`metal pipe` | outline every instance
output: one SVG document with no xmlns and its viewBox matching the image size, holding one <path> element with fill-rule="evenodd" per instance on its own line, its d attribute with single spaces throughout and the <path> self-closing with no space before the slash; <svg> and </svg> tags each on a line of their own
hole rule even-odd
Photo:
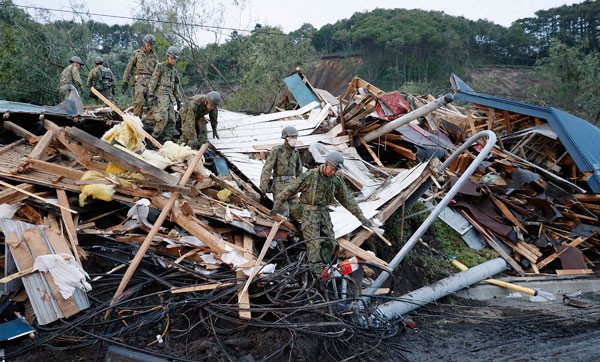
<svg viewBox="0 0 600 362">
<path fill-rule="evenodd" d="M 384 320 L 391 320 L 399 317 L 440 298 L 488 278 L 505 270 L 508 267 L 506 261 L 501 258 L 496 258 L 437 282 L 432 285 L 423 287 L 402 296 L 391 301 L 386 302 L 378 306 L 378 311 Z"/>
<path fill-rule="evenodd" d="M 486 130 L 478 133 L 469 138 L 466 142 L 443 163 L 438 168 L 438 172 L 442 172 L 461 153 L 468 148 L 477 140 L 484 137 L 488 138 L 486 145 L 453 186 L 444 197 L 401 249 L 389 264 L 389 270 L 394 271 L 400 263 L 417 242 L 428 229 L 444 208 L 456 194 L 462 186 L 475 171 L 479 165 L 487 156 L 496 143 L 496 136 L 493 131 Z M 383 271 L 374 282 L 363 294 L 363 300 L 367 301 L 384 282 L 390 275 L 387 271 Z"/>
<path fill-rule="evenodd" d="M 455 97 L 450 93 L 445 95 L 428 104 L 418 108 L 390 122 L 379 128 L 364 135 L 363 138 L 366 142 L 370 142 L 413 120 L 425 115 L 442 106 L 453 101 Z"/>
</svg>

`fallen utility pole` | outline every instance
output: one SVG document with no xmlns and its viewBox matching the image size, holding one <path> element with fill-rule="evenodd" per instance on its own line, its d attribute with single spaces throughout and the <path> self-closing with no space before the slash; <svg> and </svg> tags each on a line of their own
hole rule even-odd
<svg viewBox="0 0 600 362">
<path fill-rule="evenodd" d="M 450 92 L 432 102 L 400 117 L 368 133 L 362 137 L 365 142 L 370 142 L 398 128 L 399 127 L 408 123 L 431 112 L 436 109 L 441 107 L 453 101 L 454 97 Z"/>
<path fill-rule="evenodd" d="M 501 258 L 496 258 L 441 280 L 431 285 L 421 288 L 382 304 L 378 306 L 378 311 L 385 320 L 390 320 L 400 318 L 401 316 L 427 304 L 457 291 L 488 278 L 505 270 L 508 266 L 505 260 Z"/>
</svg>

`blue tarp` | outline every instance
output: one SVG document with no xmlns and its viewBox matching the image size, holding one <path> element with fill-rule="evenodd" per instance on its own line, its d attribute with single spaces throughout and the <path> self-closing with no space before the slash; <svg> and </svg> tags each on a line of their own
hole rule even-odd
<svg viewBox="0 0 600 362">
<path fill-rule="evenodd" d="M 290 92 L 298 103 L 299 106 L 302 107 L 315 101 L 319 101 L 317 97 L 307 85 L 303 81 L 298 73 L 294 73 L 282 79 L 286 85 Z M 321 108 L 318 106 L 314 108 Z"/>
</svg>

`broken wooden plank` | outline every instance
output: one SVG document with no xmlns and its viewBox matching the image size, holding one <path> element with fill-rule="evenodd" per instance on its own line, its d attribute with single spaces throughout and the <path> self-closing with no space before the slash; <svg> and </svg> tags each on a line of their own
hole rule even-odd
<svg viewBox="0 0 600 362">
<path fill-rule="evenodd" d="M 0 204 L 9 204 L 19 202 L 24 200 L 28 198 L 29 196 L 15 189 L 21 189 L 29 192 L 33 192 L 36 186 L 32 184 L 26 183 L 22 183 L 15 186 L 15 188 L 9 188 L 0 192 Z"/>
<path fill-rule="evenodd" d="M 122 111 L 113 103 L 97 90 L 93 87 L 90 88 L 90 89 L 92 93 L 93 93 L 100 99 L 105 103 L 118 114 L 123 118 L 127 115 Z M 153 145 L 160 149 L 163 146 L 156 139 L 149 134 L 146 130 L 142 129 L 143 133 L 146 138 L 150 140 Z"/>
<path fill-rule="evenodd" d="M 243 290 L 238 290 L 239 319 L 249 320 L 251 319 L 250 302 L 248 293 L 244 293 Z M 253 248 L 252 237 L 245 232 L 242 237 L 236 239 L 236 245 L 242 247 L 249 252 L 244 252 L 244 257 L 248 260 L 252 259 L 252 253 L 250 252 Z M 244 280 L 245 276 L 243 271 L 239 269 L 236 273 L 237 278 Z"/>
<path fill-rule="evenodd" d="M 119 286 L 112 299 L 110 305 L 113 306 L 118 301 L 146 252 L 152 240 L 157 233 L 169 214 L 176 200 L 180 196 L 180 192 L 174 192 L 164 206 L 157 220 L 143 242 L 140 246 L 134 258 L 131 262 L 126 272 L 121 281 Z M 208 143 L 205 143 L 198 152 L 190 164 L 188 169 L 177 184 L 181 186 L 185 185 L 192 174 L 198 162 L 200 162 L 204 153 L 208 147 Z M 110 315 L 111 309 L 108 309 L 105 314 L 105 320 Z"/>
<path fill-rule="evenodd" d="M 391 273 L 390 267 L 388 263 L 384 261 L 372 254 L 344 239 L 340 238 L 336 240 L 340 246 L 340 247 L 344 249 L 348 252 L 369 262 L 381 268 L 390 272 Z"/>
<path fill-rule="evenodd" d="M 70 209 L 43 198 L 37 195 L 27 191 L 19 188 L 0 180 L 0 185 L 2 185 L 13 189 L 17 191 L 44 202 L 44 203 L 52 205 L 57 207 L 61 209 L 64 209 L 72 213 L 77 214 L 77 211 Z"/>
<path fill-rule="evenodd" d="M 367 143 L 362 137 L 359 137 L 359 139 L 361 143 L 365 148 L 371 156 L 378 166 L 383 167 L 385 167 L 384 166 L 381 161 Z"/>
<path fill-rule="evenodd" d="M 54 132 L 48 130 L 42 137 L 31 152 L 28 157 L 30 159 L 42 159 L 43 154 L 46 148 L 52 141 L 54 137 Z"/>
<path fill-rule="evenodd" d="M 105 160 L 113 163 L 127 170 L 139 173 L 167 184 L 178 184 L 178 178 L 170 174 L 131 154 L 93 136 L 86 132 L 74 127 L 69 127 L 65 129 L 67 137 L 79 142 L 82 147 Z"/>
<path fill-rule="evenodd" d="M 568 247 L 575 247 L 580 244 L 587 240 L 590 237 L 586 236 L 580 236 L 569 243 L 565 245 L 567 248 L 564 249 L 559 252 L 555 252 L 544 259 L 540 262 L 536 264 L 539 269 L 541 269 L 557 258 L 568 249 Z"/>
<path fill-rule="evenodd" d="M 16 135 L 25 139 L 26 140 L 31 144 L 35 144 L 38 140 L 38 136 L 32 133 L 18 125 L 10 121 L 4 121 L 4 128 L 11 131 Z"/>
<path fill-rule="evenodd" d="M 255 265 L 252 269 L 250 275 L 247 280 L 243 288 L 241 293 L 242 297 L 246 292 L 253 279 L 258 273 L 262 268 L 261 264 L 264 257 L 269 247 L 271 242 L 275 236 L 281 224 L 283 223 L 284 219 L 283 219 L 276 222 L 271 229 L 271 230 L 256 261 Z"/>
<path fill-rule="evenodd" d="M 213 290 L 220 287 L 232 286 L 236 284 L 232 282 L 225 282 L 223 283 L 212 283 L 195 286 L 187 287 L 174 288 L 170 290 L 172 294 L 191 292 L 204 291 L 209 290 Z"/>
<path fill-rule="evenodd" d="M 77 234 L 74 222 L 71 214 L 67 212 L 61 208 L 61 216 L 66 229 L 69 242 L 70 242 L 72 251 L 78 263 L 81 264 L 78 248 L 79 242 L 78 244 Z M 61 189 L 56 189 L 57 197 L 60 205 L 66 208 L 70 207 L 67 196 L 65 191 Z"/>
</svg>

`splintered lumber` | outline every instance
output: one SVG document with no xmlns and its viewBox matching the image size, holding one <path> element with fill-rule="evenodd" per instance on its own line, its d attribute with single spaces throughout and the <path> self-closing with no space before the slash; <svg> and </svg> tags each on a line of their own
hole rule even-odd
<svg viewBox="0 0 600 362">
<path fill-rule="evenodd" d="M 109 161 L 125 169 L 141 173 L 147 176 L 168 184 L 176 184 L 180 180 L 166 172 L 131 154 L 93 136 L 86 132 L 74 127 L 67 127 L 64 131 L 67 136 L 79 142 L 82 147 L 95 154 L 101 156 L 104 160 Z"/>
<path fill-rule="evenodd" d="M 112 109 L 120 116 L 123 118 L 127 115 L 121 110 L 113 103 L 92 86 L 90 89 L 92 93 L 93 93 L 100 99 L 105 103 Z M 158 148 L 161 148 L 162 146 L 160 143 L 145 130 L 143 130 L 143 132 L 144 136 L 152 142 L 152 144 Z"/>
<path fill-rule="evenodd" d="M 193 292 L 211 290 L 221 287 L 236 285 L 232 282 L 225 282 L 223 283 L 213 283 L 187 287 L 174 288 L 170 290 L 172 294 L 180 293 Z"/>
<path fill-rule="evenodd" d="M 283 223 L 284 219 L 281 219 L 274 224 L 265 242 L 257 259 L 254 267 L 252 268 L 251 273 L 246 282 L 243 288 L 241 293 L 242 297 L 246 292 L 253 279 L 258 273 L 262 269 L 261 264 L 264 257 L 269 247 L 271 242 L 275 236 L 281 224 Z"/>
<path fill-rule="evenodd" d="M 26 191 L 31 192 L 35 190 L 35 185 L 27 183 L 17 184 L 14 188 L 9 188 L 0 192 L 0 204 L 8 204 L 15 203 L 19 202 L 28 198 L 29 196 L 17 190 L 17 189 L 21 189 Z"/>
<path fill-rule="evenodd" d="M 241 289 L 238 293 L 239 314 L 239 318 L 247 320 L 251 319 L 250 304 L 249 297 L 248 293 L 244 293 Z M 248 260 L 252 259 L 253 257 L 252 251 L 253 247 L 253 241 L 252 237 L 248 234 L 244 232 L 242 245 L 246 252 L 244 252 L 244 257 Z M 240 277 L 240 272 L 242 276 L 244 275 L 243 271 L 238 271 L 238 277 Z"/>
<path fill-rule="evenodd" d="M 487 242 L 504 260 L 512 266 L 514 270 L 522 276 L 526 274 L 522 267 L 509 255 L 508 255 L 496 241 L 493 236 L 489 234 L 485 228 L 484 228 L 470 216 L 467 212 L 463 210 L 459 210 L 459 212 L 470 224 L 474 226 L 476 230 L 480 232 L 481 234 Z"/>
<path fill-rule="evenodd" d="M 81 262 L 78 250 L 78 244 L 77 234 L 73 219 L 69 213 L 65 210 L 61 208 L 61 216 L 63 220 L 67 233 L 68 238 L 74 255 L 78 263 L 81 265 Z M 64 190 L 60 189 L 56 189 L 57 197 L 60 204 L 68 209 L 69 205 L 68 199 Z"/>
<path fill-rule="evenodd" d="M 29 192 L 25 190 L 12 185 L 0 180 L 0 185 L 11 188 L 17 191 L 29 196 L 37 199 L 44 202 L 45 203 L 55 206 L 61 209 L 65 209 L 65 210 L 75 214 L 77 214 L 77 211 L 75 211 L 69 208 L 55 203 L 49 200 L 43 198 L 33 193 Z"/>
<path fill-rule="evenodd" d="M 361 137 L 359 137 L 359 139 L 361 143 L 365 148 L 371 156 L 378 166 L 383 167 L 385 167 L 384 166 L 380 160 L 364 139 Z"/>
<path fill-rule="evenodd" d="M 54 132 L 48 130 L 41 139 L 37 143 L 35 147 L 29 155 L 28 158 L 33 159 L 41 159 L 43 155 L 43 153 L 48 145 L 50 144 L 54 137 Z"/>
<path fill-rule="evenodd" d="M 340 238 L 336 240 L 340 247 L 352 254 L 362 259 L 374 264 L 379 267 L 391 273 L 390 267 L 388 263 L 373 255 L 369 253 L 363 249 L 344 239 Z"/>
<path fill-rule="evenodd" d="M 575 247 L 587 240 L 589 237 L 585 236 L 581 236 L 570 242 L 571 243 L 566 244 L 567 248 L 566 248 L 559 252 L 555 252 L 544 259 L 540 262 L 536 264 L 539 269 L 541 269 L 557 258 L 568 249 L 568 247 Z"/>
<path fill-rule="evenodd" d="M 169 214 L 175 202 L 180 195 L 180 192 L 173 192 L 166 204 L 162 209 L 161 213 L 150 231 L 138 250 L 134 258 L 131 262 L 116 292 L 111 301 L 110 305 L 113 306 L 117 303 L 133 274 L 139 265 L 151 242 L 158 232 L 163 223 Z M 202 157 L 208 146 L 207 143 L 202 146 L 189 166 L 187 171 L 182 177 L 178 184 L 180 186 L 184 186 L 192 174 L 197 164 L 201 161 Z M 111 309 L 108 309 L 105 314 L 105 320 L 110 315 Z"/>
</svg>

